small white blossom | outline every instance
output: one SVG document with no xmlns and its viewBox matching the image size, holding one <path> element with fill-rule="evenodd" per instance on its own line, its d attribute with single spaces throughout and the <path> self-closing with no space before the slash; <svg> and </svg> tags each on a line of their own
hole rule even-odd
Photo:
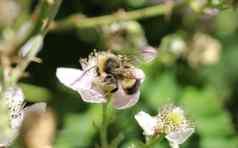
<svg viewBox="0 0 238 148">
<path fill-rule="evenodd" d="M 158 115 L 154 116 L 150 116 L 150 115 L 142 111 L 135 115 L 135 119 L 136 119 L 138 123 L 144 131 L 144 135 L 148 136 L 161 135 L 165 135 L 165 137 L 169 142 L 170 144 L 175 146 L 184 143 L 194 132 L 194 127 L 192 126 L 190 121 L 186 119 L 184 112 L 180 107 L 177 107 L 172 105 L 168 105 L 168 106 L 163 107 L 158 114 Z"/>
<path fill-rule="evenodd" d="M 209 65 L 216 64 L 219 62 L 222 49 L 221 43 L 219 41 L 212 37 L 206 34 L 198 32 L 194 35 L 191 46 L 191 50 L 188 51 L 188 61 L 192 66 L 203 65 Z"/>
<path fill-rule="evenodd" d="M 14 139 L 18 136 L 20 127 L 21 127 L 23 121 L 28 112 L 41 112 L 45 111 L 46 107 L 46 103 L 37 103 L 27 107 L 23 107 L 25 106 L 24 99 L 24 95 L 22 91 L 19 87 L 15 86 L 17 87 L 12 87 L 7 89 L 4 93 L 3 98 L 6 103 L 7 107 L 8 105 L 9 121 L 9 127 L 11 130 L 8 135 L 1 135 L 1 132 L 0 135 L 1 139 L 0 142 L 0 146 L 7 146 L 11 144 Z"/>
</svg>

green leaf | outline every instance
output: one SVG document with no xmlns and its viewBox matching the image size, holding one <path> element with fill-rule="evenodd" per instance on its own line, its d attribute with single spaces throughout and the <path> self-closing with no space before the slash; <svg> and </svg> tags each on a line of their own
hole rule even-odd
<svg viewBox="0 0 238 148">
<path fill-rule="evenodd" d="M 143 85 L 142 90 L 142 94 L 145 99 L 145 100 L 149 105 L 152 108 L 156 110 L 158 110 L 160 105 L 170 103 L 171 101 L 174 102 L 174 98 L 175 100 L 177 94 L 179 91 L 179 89 L 176 83 L 175 78 L 173 73 L 169 72 L 165 72 L 160 75 L 159 74 L 156 78 L 146 79 L 146 80 Z"/>
<path fill-rule="evenodd" d="M 225 112 L 222 113 L 212 117 L 205 118 L 199 117 L 201 118 L 196 118 L 196 126 L 199 133 L 202 137 L 202 138 L 207 137 L 220 137 L 231 136 L 235 134 L 234 131 L 234 129 L 232 127 L 232 123 L 229 117 L 229 114 Z"/>
<path fill-rule="evenodd" d="M 29 84 L 24 83 L 20 83 L 19 85 L 22 89 L 24 93 L 25 97 L 26 100 L 32 102 L 47 101 L 51 98 L 52 98 L 52 94 L 51 93 L 48 89 L 41 87 Z"/>
<path fill-rule="evenodd" d="M 238 146 L 238 138 L 221 138 L 212 137 L 204 139 L 203 139 L 201 143 L 201 148 L 237 148 Z"/>
<path fill-rule="evenodd" d="M 76 147 L 88 147 L 92 142 L 92 140 L 97 131 L 96 127 L 93 125 L 100 125 L 101 121 L 101 110 L 100 106 L 94 105 L 87 111 L 89 112 L 79 114 L 71 113 L 67 114 L 65 118 L 64 119 L 64 128 L 60 131 L 56 140 L 56 142 L 55 147 L 60 148 L 71 147 L 69 148 Z"/>
<path fill-rule="evenodd" d="M 181 98 L 181 105 L 184 106 L 185 110 L 189 113 L 195 118 L 200 117 L 212 117 L 223 112 L 222 100 L 219 97 L 214 89 L 210 87 L 202 88 L 204 89 L 199 89 L 192 87 L 188 87 L 183 90 L 183 94 Z"/>
</svg>

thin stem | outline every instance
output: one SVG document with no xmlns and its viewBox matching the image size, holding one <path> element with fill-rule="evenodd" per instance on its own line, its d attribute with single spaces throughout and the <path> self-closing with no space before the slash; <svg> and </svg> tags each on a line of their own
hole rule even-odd
<svg viewBox="0 0 238 148">
<path fill-rule="evenodd" d="M 158 136 L 160 135 L 153 137 L 149 139 L 146 143 L 143 148 L 150 148 L 155 144 L 160 141 L 160 140 L 162 136 Z"/>
<path fill-rule="evenodd" d="M 123 11 L 118 12 L 110 15 L 101 16 L 88 18 L 78 14 L 73 15 L 63 20 L 54 22 L 50 27 L 50 30 L 53 31 L 60 31 L 75 28 L 84 28 L 97 27 L 97 26 L 110 24 L 114 22 L 119 21 L 133 20 L 156 16 L 158 15 L 165 14 L 171 9 L 166 6 L 167 5 L 155 5 L 157 6 L 153 6 L 145 8 L 144 8 L 137 10 L 127 12 Z"/>
<path fill-rule="evenodd" d="M 100 132 L 101 148 L 106 148 L 108 147 L 107 132 L 108 121 L 107 118 L 107 104 L 109 103 L 104 103 L 102 106 L 102 123 L 100 131 Z"/>
<path fill-rule="evenodd" d="M 43 37 L 42 36 L 39 36 L 35 37 L 31 44 L 32 44 L 32 46 L 30 50 L 29 51 L 28 55 L 19 63 L 15 69 L 13 69 L 10 82 L 10 85 L 15 84 L 19 79 L 24 72 L 27 67 L 36 55 L 38 53 L 39 49 L 42 45 L 43 41 Z M 25 44 L 29 44 L 31 43 L 27 43 Z"/>
<path fill-rule="evenodd" d="M 37 18 L 36 22 L 35 23 L 34 31 L 32 31 L 32 34 L 40 34 L 43 36 L 45 36 L 47 32 L 48 28 L 48 24 L 51 23 L 56 15 L 56 14 L 59 9 L 60 5 L 62 2 L 62 0 L 55 0 L 54 3 L 50 4 L 47 0 L 41 0 L 41 2 L 38 7 Z M 19 79 L 27 67 L 37 54 L 39 52 L 36 50 L 31 50 L 30 54 L 18 64 L 16 68 L 13 70 L 12 79 L 9 84 L 12 85 L 16 83 Z"/>
<path fill-rule="evenodd" d="M 41 0 L 40 4 L 39 4 L 37 12 L 36 11 L 37 15 L 36 17 L 39 18 L 35 23 L 36 25 L 34 30 L 33 33 L 39 33 L 39 32 L 44 35 L 47 33 L 49 25 L 51 24 L 54 19 L 57 13 L 62 2 L 62 0 L 55 0 L 51 2 L 48 0 Z"/>
<path fill-rule="evenodd" d="M 110 148 L 117 148 L 121 141 L 125 138 L 123 134 L 122 133 L 120 134 L 115 138 L 113 140 L 111 143 Z"/>
<path fill-rule="evenodd" d="M 53 21 L 59 9 L 62 2 L 62 0 L 54 0 L 51 4 L 49 0 L 40 0 L 34 12 L 33 11 L 32 20 L 33 26 L 29 28 L 20 41 L 17 43 L 16 48 L 17 50 L 21 48 L 27 40 L 28 40 L 33 36 L 40 33 L 40 34 L 45 35 L 47 32 L 49 28 L 49 24 Z"/>
<path fill-rule="evenodd" d="M 169 144 L 171 148 L 179 148 L 179 144 L 170 142 Z"/>
</svg>

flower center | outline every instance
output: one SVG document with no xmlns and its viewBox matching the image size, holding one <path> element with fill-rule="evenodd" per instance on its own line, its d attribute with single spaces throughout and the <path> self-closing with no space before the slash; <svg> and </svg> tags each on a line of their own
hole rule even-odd
<svg viewBox="0 0 238 148">
<path fill-rule="evenodd" d="M 170 123 L 176 127 L 177 127 L 182 124 L 183 120 L 183 116 L 175 112 L 169 112 L 167 115 L 166 120 Z"/>
</svg>

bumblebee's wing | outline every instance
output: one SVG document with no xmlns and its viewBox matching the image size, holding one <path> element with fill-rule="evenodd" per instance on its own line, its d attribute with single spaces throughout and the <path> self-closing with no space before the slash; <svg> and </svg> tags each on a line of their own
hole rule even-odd
<svg viewBox="0 0 238 148">
<path fill-rule="evenodd" d="M 173 143 L 180 144 L 184 143 L 194 132 L 195 129 L 193 128 L 186 128 L 178 131 L 174 132 L 173 132 L 167 135 L 166 138 L 167 140 Z"/>
<path fill-rule="evenodd" d="M 76 91 L 80 94 L 82 99 L 86 102 L 95 103 L 99 103 L 106 102 L 105 96 L 97 90 L 93 89 L 92 84 L 92 83 L 95 78 L 95 74 L 90 70 L 82 71 L 77 69 L 69 68 L 58 68 L 56 74 L 61 83 L 62 83 L 67 86 Z"/>
</svg>

